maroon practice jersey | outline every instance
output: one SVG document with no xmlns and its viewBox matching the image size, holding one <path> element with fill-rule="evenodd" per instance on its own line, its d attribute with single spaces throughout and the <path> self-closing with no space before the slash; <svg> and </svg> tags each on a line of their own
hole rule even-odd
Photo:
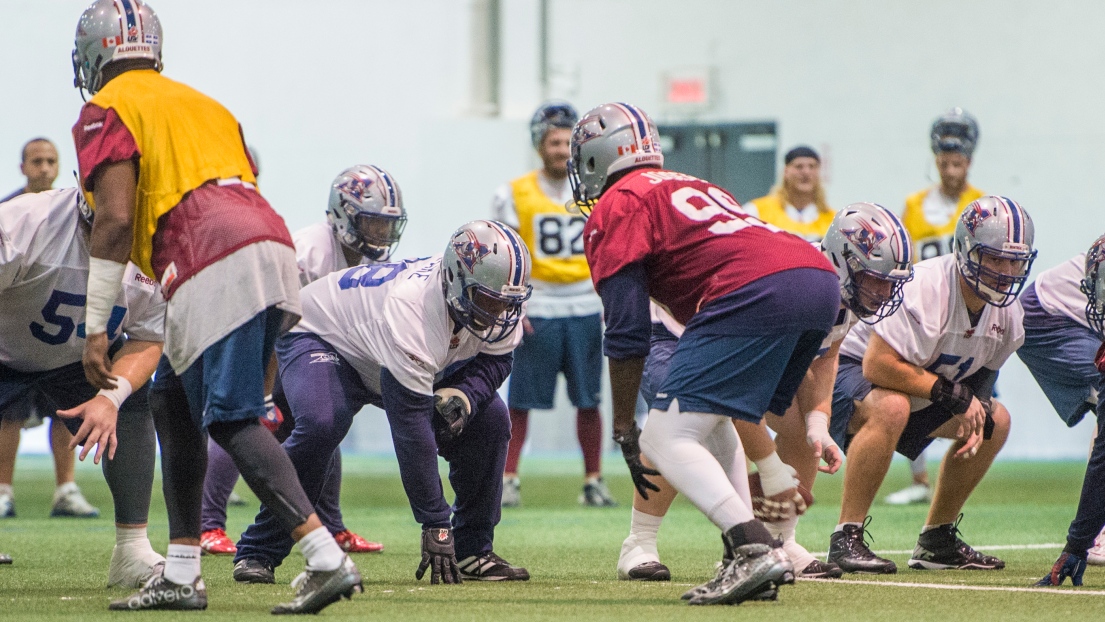
<svg viewBox="0 0 1105 622">
<path fill-rule="evenodd" d="M 702 306 L 763 277 L 789 269 L 816 268 L 836 274 L 827 259 L 810 243 L 747 214 L 727 191 L 710 183 L 685 174 L 658 169 L 645 168 L 629 174 L 605 192 L 594 208 L 584 230 L 585 251 L 595 286 L 628 265 L 642 261 L 647 271 L 649 294 L 654 300 L 668 308 L 675 319 L 685 326 Z"/>
</svg>

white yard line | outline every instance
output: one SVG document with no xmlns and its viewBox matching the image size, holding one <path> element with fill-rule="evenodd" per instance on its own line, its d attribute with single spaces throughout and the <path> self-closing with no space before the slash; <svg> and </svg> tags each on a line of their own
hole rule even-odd
<svg viewBox="0 0 1105 622">
<path fill-rule="evenodd" d="M 977 586 L 953 584 L 913 583 L 908 582 L 872 581 L 841 579 L 799 579 L 805 583 L 819 583 L 828 585 L 843 584 L 877 586 L 949 590 L 977 591 L 1019 592 L 1091 596 L 1105 596 L 1105 591 L 1100 590 L 1064 589 L 1052 588 L 988 586 Z"/>
<path fill-rule="evenodd" d="M 1065 545 L 1064 543 L 1046 543 L 1044 544 L 999 545 L 985 546 L 973 546 L 974 550 L 983 551 L 1008 550 L 1058 549 L 1062 549 Z M 912 548 L 907 550 L 893 550 L 889 551 L 875 550 L 875 553 L 881 555 L 904 555 L 914 553 Z M 816 557 L 823 558 L 829 553 L 825 552 L 810 553 Z"/>
</svg>

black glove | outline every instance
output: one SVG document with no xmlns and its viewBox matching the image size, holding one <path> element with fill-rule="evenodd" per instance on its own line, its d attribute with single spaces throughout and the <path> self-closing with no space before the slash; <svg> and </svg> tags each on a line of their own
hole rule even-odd
<svg viewBox="0 0 1105 622">
<path fill-rule="evenodd" d="M 434 403 L 436 411 L 444 421 L 448 433 L 454 438 L 458 437 L 471 417 L 471 409 L 466 396 L 460 390 L 451 388 L 444 388 L 436 391 L 434 395 Z"/>
<path fill-rule="evenodd" d="M 639 440 L 641 431 L 635 423 L 630 429 L 620 434 L 616 432 L 613 439 L 621 448 L 623 456 L 630 471 L 633 483 L 637 491 L 643 499 L 648 500 L 647 490 L 659 491 L 661 489 L 644 476 L 649 475 L 659 476 L 660 472 L 644 466 L 641 462 Z"/>
<path fill-rule="evenodd" d="M 454 552 L 454 541 L 451 529 L 447 528 L 427 528 L 422 531 L 421 545 L 422 551 L 422 559 L 415 573 L 416 579 L 421 580 L 427 569 L 431 568 L 431 584 L 458 584 L 462 582 Z"/>
<path fill-rule="evenodd" d="M 945 408 L 955 415 L 961 415 L 967 412 L 972 402 L 973 395 L 968 386 L 948 380 L 943 377 L 938 377 L 931 390 L 930 399 L 933 403 Z"/>
</svg>

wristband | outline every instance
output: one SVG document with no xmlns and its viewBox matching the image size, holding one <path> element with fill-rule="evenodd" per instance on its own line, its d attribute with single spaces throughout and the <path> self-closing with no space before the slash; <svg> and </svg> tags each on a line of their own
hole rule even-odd
<svg viewBox="0 0 1105 622">
<path fill-rule="evenodd" d="M 776 452 L 772 452 L 771 454 L 755 463 L 760 476 L 762 488 L 765 496 L 773 496 L 796 486 L 796 482 L 791 470 L 778 456 Z"/>
<path fill-rule="evenodd" d="M 107 325 L 116 300 L 121 289 L 126 267 L 126 264 L 90 256 L 87 291 L 85 318 L 85 334 L 90 335 L 107 332 Z"/>
<path fill-rule="evenodd" d="M 816 432 L 828 434 L 828 426 L 830 418 L 830 414 L 817 410 L 812 410 L 805 416 L 807 433 L 812 432 Z"/>
<path fill-rule="evenodd" d="M 96 395 L 105 397 L 112 402 L 117 410 L 121 407 L 122 403 L 132 394 L 133 388 L 130 382 L 123 376 L 119 375 L 114 377 L 117 386 L 113 389 L 101 389 Z"/>
<path fill-rule="evenodd" d="M 930 392 L 930 400 L 934 403 L 949 410 L 955 415 L 961 415 L 969 409 L 973 396 L 970 390 L 964 385 L 949 380 L 939 375 Z"/>
</svg>

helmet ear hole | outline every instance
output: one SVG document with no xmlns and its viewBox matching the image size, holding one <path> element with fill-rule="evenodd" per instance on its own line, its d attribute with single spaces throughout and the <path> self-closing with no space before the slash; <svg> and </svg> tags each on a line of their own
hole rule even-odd
<svg viewBox="0 0 1105 622">
<path fill-rule="evenodd" d="M 594 173 L 596 169 L 595 164 L 595 160 L 593 156 L 587 160 L 586 165 L 586 172 L 590 173 Z"/>
</svg>

